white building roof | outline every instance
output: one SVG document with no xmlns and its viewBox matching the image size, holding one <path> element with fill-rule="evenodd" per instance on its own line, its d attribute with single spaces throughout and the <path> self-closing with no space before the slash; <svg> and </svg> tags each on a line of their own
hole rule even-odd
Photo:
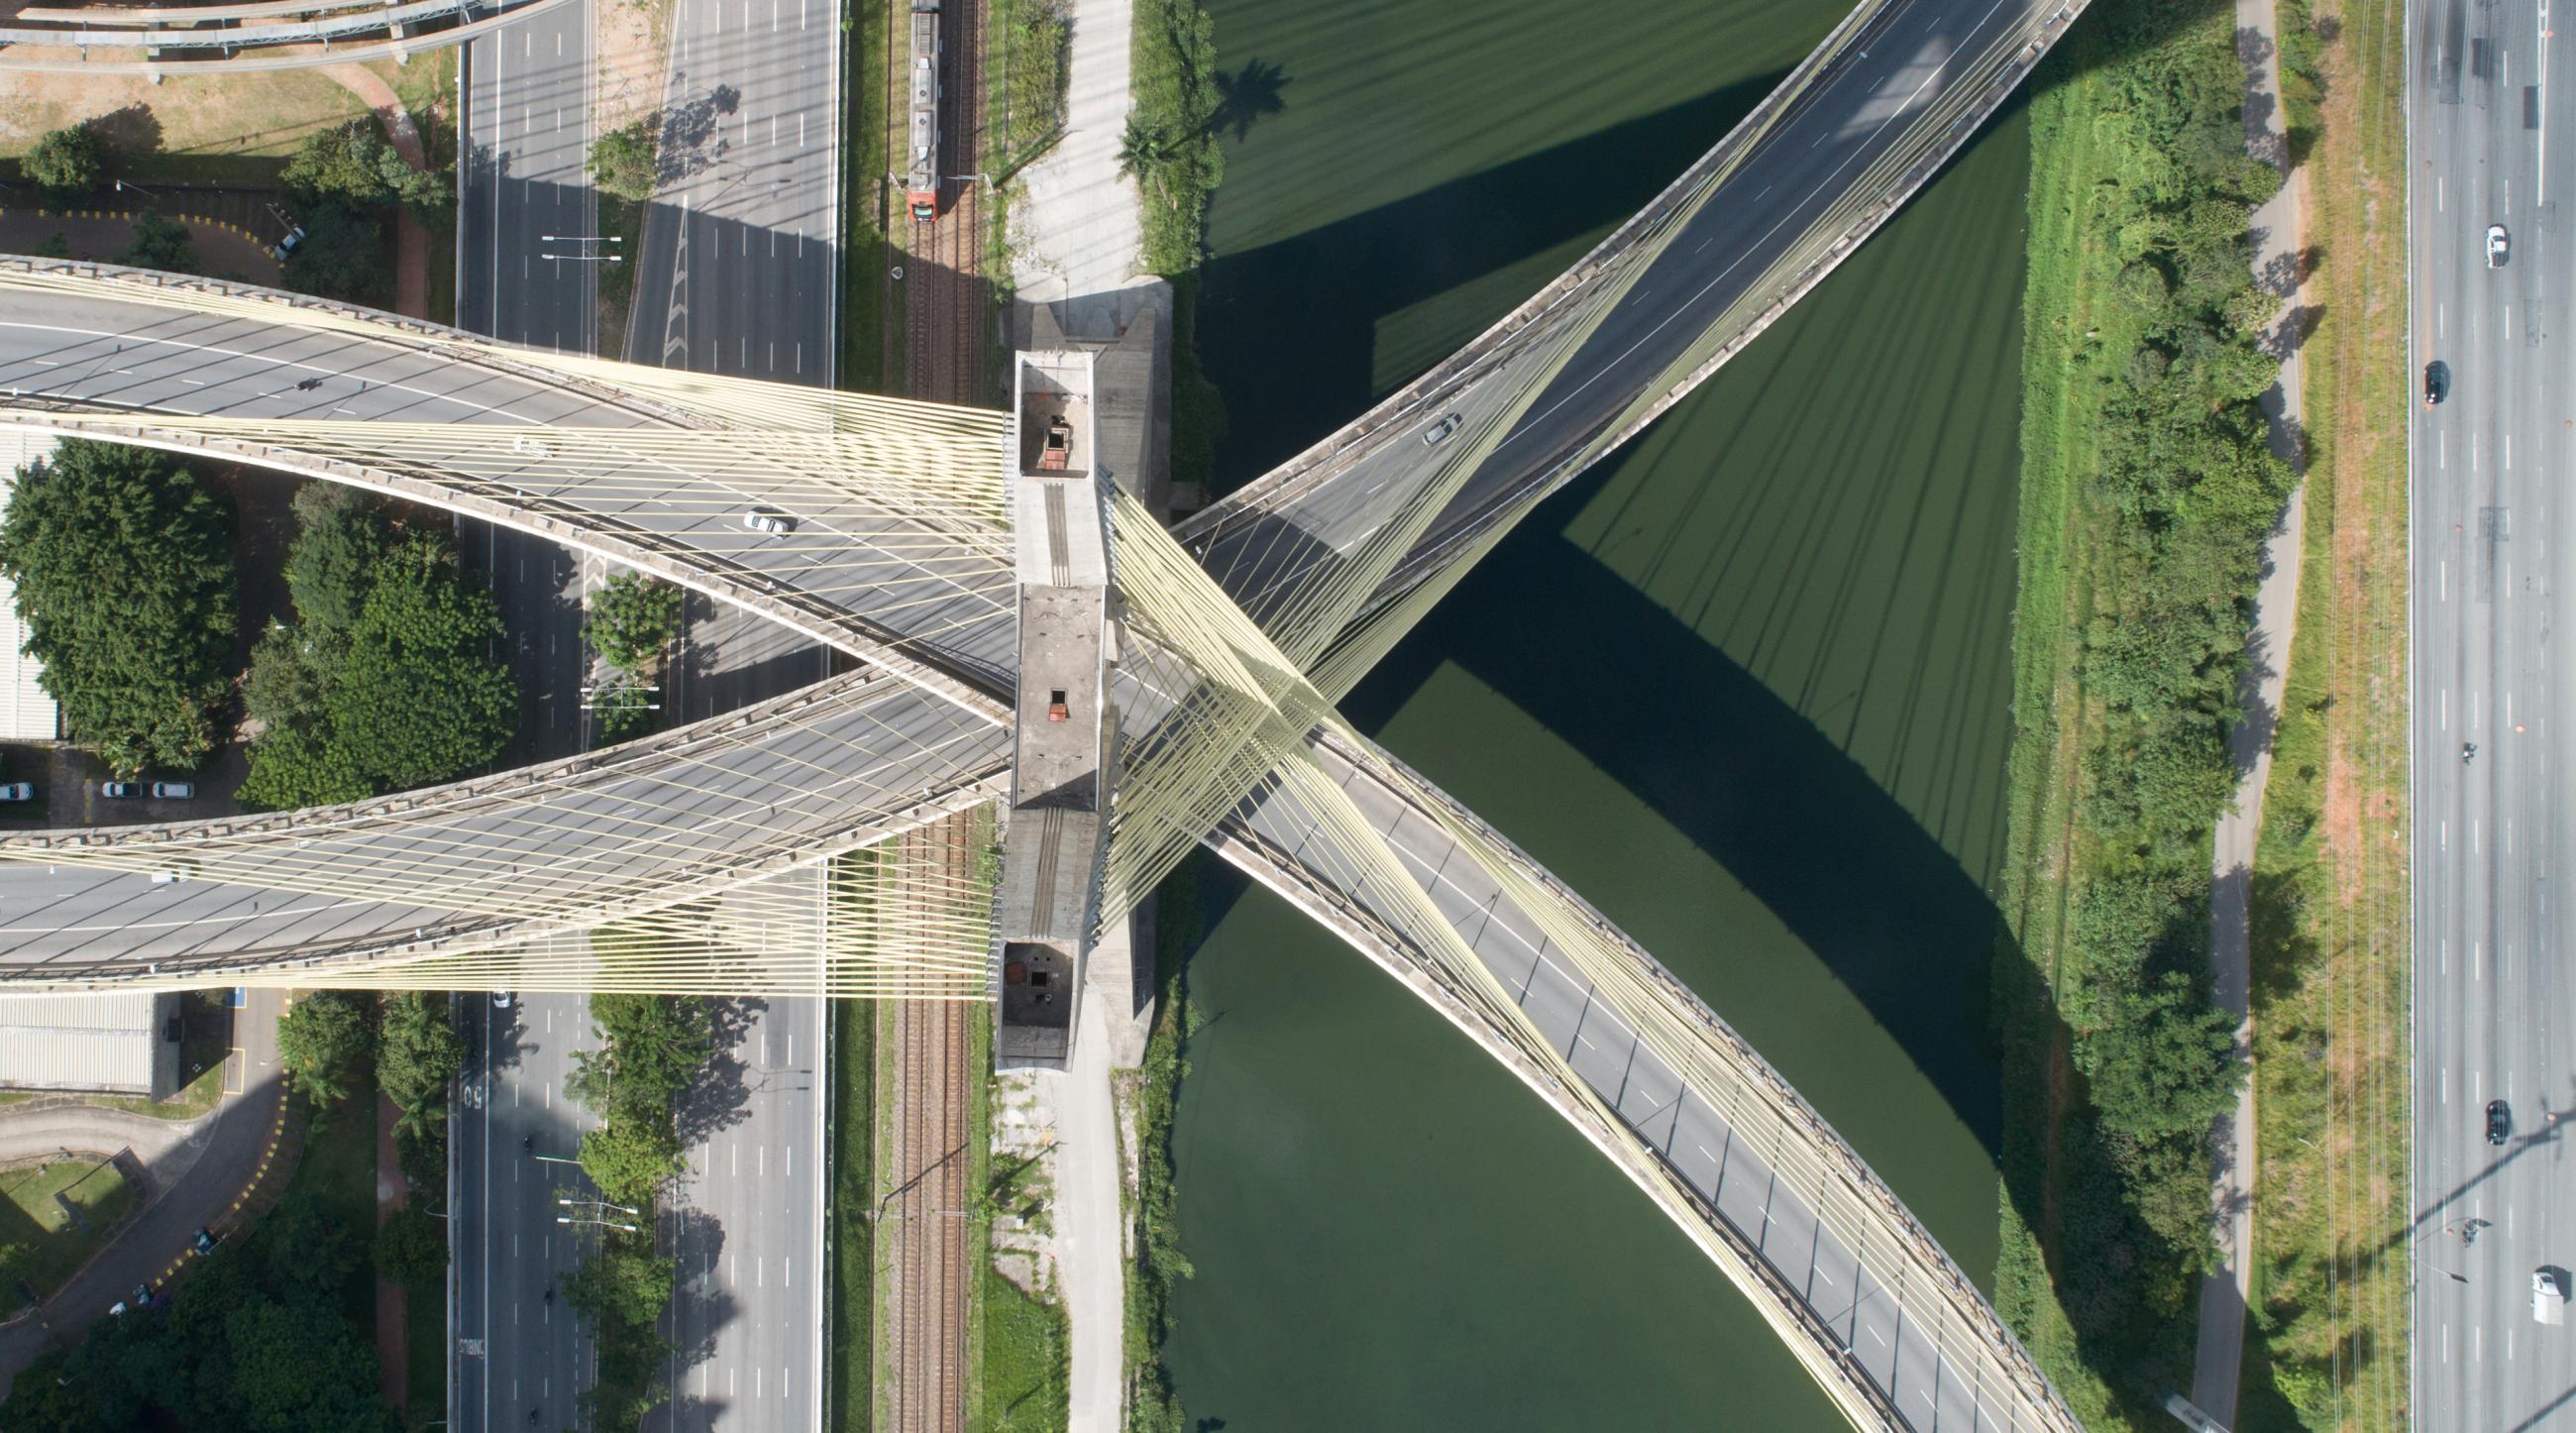
<svg viewBox="0 0 2576 1433">
<path fill-rule="evenodd" d="M 41 664 L 24 652 L 27 634 L 17 612 L 13 585 L 0 576 L 0 740 L 49 741 L 59 736 L 59 714 L 55 703 L 40 685 Z M 5 504 L 20 468 L 51 453 L 57 441 L 50 436 L 0 428 L 0 504 Z"/>
<path fill-rule="evenodd" d="M 39 1090 L 76 1090 L 155 1095 L 162 1020 L 175 1011 L 176 997 L 145 992 L 65 996 L 0 996 L 0 1087 Z"/>
</svg>

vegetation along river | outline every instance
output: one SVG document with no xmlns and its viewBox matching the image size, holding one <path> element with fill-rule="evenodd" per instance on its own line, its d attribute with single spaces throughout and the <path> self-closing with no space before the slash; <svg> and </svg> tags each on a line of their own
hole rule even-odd
<svg viewBox="0 0 2576 1433">
<path fill-rule="evenodd" d="M 1731 1020 L 1845 1133 L 1982 1285 L 1995 1259 L 1998 1089 L 1985 1000 L 2004 819 L 2026 140 L 2016 108 L 1791 317 L 1618 456 L 1538 511 L 1350 699 L 1359 724 L 1569 880 Z M 1221 872 L 1200 891 L 1209 926 L 1187 969 L 1200 1018 L 1173 1128 L 1181 1242 L 1197 1273 L 1176 1291 L 1165 1357 L 1195 1428 L 1838 1428 L 1830 1406 L 1713 1266 L 1552 1110 L 1410 994 L 1280 901 Z M 1239 484 L 1301 448 L 1489 323 L 1664 185 L 1768 89 L 1840 18 L 1835 0 L 1645 0 L 1619 7 L 1547 0 L 1213 0 L 1219 55 L 1239 112 L 1213 208 L 1197 343 L 1230 411 L 1219 486 Z"/>
</svg>

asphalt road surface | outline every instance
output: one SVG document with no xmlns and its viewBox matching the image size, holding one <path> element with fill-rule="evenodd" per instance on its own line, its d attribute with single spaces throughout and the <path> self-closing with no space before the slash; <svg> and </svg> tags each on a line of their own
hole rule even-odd
<svg viewBox="0 0 2576 1433">
<path fill-rule="evenodd" d="M 676 0 L 666 104 L 671 116 L 663 151 L 664 182 L 650 211 L 625 357 L 660 366 L 826 385 L 832 381 L 837 310 L 839 182 L 839 9 L 809 0 Z"/>
<path fill-rule="evenodd" d="M 613 1211 L 558 1200 L 592 1201 L 597 1194 L 575 1161 L 581 1136 L 599 1122 L 565 1091 L 576 1051 L 599 1047 L 581 995 L 530 995 L 501 1008 L 489 994 L 459 994 L 472 1047 L 452 1128 L 458 1163 L 453 1248 L 458 1274 L 454 1330 L 460 1346 L 451 1421 L 467 1433 L 524 1428 L 533 1409 L 547 1429 L 589 1427 L 579 1415 L 578 1394 L 595 1380 L 595 1349 L 558 1292 L 598 1233 L 597 1225 L 558 1225 L 558 1217 L 623 1219 Z"/>
<path fill-rule="evenodd" d="M 597 241 L 597 198 L 585 166 L 591 135 L 594 5 L 585 0 L 503 26 L 463 48 L 461 85 L 465 93 L 466 139 L 458 182 L 458 326 L 531 347 L 588 354 L 595 348 L 596 256 L 611 250 Z"/>
<path fill-rule="evenodd" d="M 2526 0 L 2436 0 L 2410 10 L 2411 341 L 2418 385 L 2427 362 L 2448 366 L 2448 399 L 2414 411 L 2412 549 L 2414 644 L 2415 1095 L 2413 1408 L 2422 1429 L 2486 1430 L 2576 1426 L 2576 1325 L 2544 1326 L 2533 1317 L 2533 1273 L 2548 1267 L 2564 1292 L 2576 1249 L 2564 1113 L 2576 1107 L 2576 988 L 2562 965 L 2571 937 L 2557 859 L 2570 845 L 2570 762 L 2556 750 L 2576 670 L 2551 663 L 2551 632 L 2576 623 L 2576 589 L 2556 577 L 2555 557 L 2576 542 L 2576 507 L 2560 495 L 2571 470 L 2570 288 L 2576 265 L 2563 215 L 2576 187 L 2569 47 L 2548 40 L 2549 8 Z M 2504 1100 L 2513 1125 L 2502 1145 L 2486 1141 L 2484 1107 Z M 2510 257 L 2491 268 L 2483 248 L 2488 225 L 2506 226 Z"/>
</svg>

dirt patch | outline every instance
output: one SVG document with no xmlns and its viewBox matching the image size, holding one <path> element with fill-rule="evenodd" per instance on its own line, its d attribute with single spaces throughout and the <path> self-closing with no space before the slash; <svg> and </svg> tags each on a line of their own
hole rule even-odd
<svg viewBox="0 0 2576 1433">
<path fill-rule="evenodd" d="M 153 172 L 153 161 L 217 157 L 285 158 L 306 135 L 367 114 L 366 106 L 331 80 L 311 71 L 294 70 L 210 77 L 172 76 L 156 87 L 146 78 L 112 75 L 15 73 L 0 90 L 0 157 L 21 156 L 46 132 L 84 122 L 98 121 L 123 152 L 143 166 L 134 172 Z"/>
<path fill-rule="evenodd" d="M 599 133 L 617 129 L 655 112 L 662 106 L 669 50 L 670 0 L 603 0 L 597 7 L 594 43 L 596 58 L 595 122 Z"/>
</svg>

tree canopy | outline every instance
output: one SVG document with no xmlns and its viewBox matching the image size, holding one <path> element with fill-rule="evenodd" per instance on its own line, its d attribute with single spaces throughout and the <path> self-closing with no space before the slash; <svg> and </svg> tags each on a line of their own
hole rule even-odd
<svg viewBox="0 0 2576 1433">
<path fill-rule="evenodd" d="M 94 126 L 84 123 L 53 130 L 41 136 L 22 161 L 22 173 L 47 191 L 48 197 L 58 199 L 77 196 L 96 187 L 107 178 L 107 144 Z"/>
<path fill-rule="evenodd" d="M 280 181 L 301 199 L 333 199 L 355 209 L 376 209 L 398 203 L 431 228 L 443 227 L 452 217 L 455 196 L 451 181 L 438 170 L 415 170 L 402 158 L 372 117 L 308 135 L 280 174 Z"/>
<path fill-rule="evenodd" d="M 451 545 L 438 534 L 416 534 L 407 539 L 384 560 L 350 636 L 349 652 L 329 701 L 332 736 L 354 768 L 380 791 L 406 790 L 456 778 L 491 760 L 506 745 L 516 728 L 518 694 L 512 677 L 490 652 L 503 630 L 489 593 L 459 581 Z"/>
<path fill-rule="evenodd" d="M 658 178 L 659 117 L 648 117 L 602 135 L 591 147 L 587 165 L 600 190 L 633 203 L 650 199 Z"/>
<path fill-rule="evenodd" d="M 67 439 L 49 460 L 22 471 L 0 523 L 0 570 L 15 584 L 17 608 L 28 629 L 27 650 L 43 664 L 42 686 L 56 699 L 72 739 L 92 750 L 120 776 L 138 775 L 145 767 L 194 768 L 208 755 L 226 723 L 230 656 L 236 616 L 231 514 L 188 469 L 163 453 L 120 445 Z"/>
<path fill-rule="evenodd" d="M 200 273 L 189 230 L 184 225 L 147 210 L 134 220 L 134 236 L 129 246 L 115 257 L 117 263 L 181 274 Z"/>
<path fill-rule="evenodd" d="M 296 1089 L 317 1103 L 332 1103 L 347 1097 L 353 1067 L 366 1055 L 370 1041 L 365 1012 L 355 998 L 341 991 L 323 990 L 299 998 L 278 1021 L 279 1062 Z"/>
<path fill-rule="evenodd" d="M 291 290 L 349 302 L 381 306 L 391 291 L 391 271 L 386 259 L 386 233 L 376 220 L 336 200 L 324 198 L 303 205 L 300 222 L 307 235 L 283 267 L 282 282 Z"/>
<path fill-rule="evenodd" d="M 374 1242 L 374 1264 L 382 1276 L 407 1289 L 434 1289 L 441 1284 L 450 1261 L 446 1223 L 411 1203 L 389 1215 L 379 1227 Z"/>
<path fill-rule="evenodd" d="M 403 991 L 389 996 L 383 1005 L 377 1066 L 380 1085 L 389 1098 L 406 1111 L 427 1108 L 444 1110 L 448 1087 L 463 1067 L 465 1040 L 450 1021 L 446 997 L 418 991 Z"/>
<path fill-rule="evenodd" d="M 679 638 L 686 593 L 673 584 L 630 571 L 618 573 L 591 596 L 584 621 L 583 637 L 604 661 L 629 673 L 641 673 Z"/>
</svg>

